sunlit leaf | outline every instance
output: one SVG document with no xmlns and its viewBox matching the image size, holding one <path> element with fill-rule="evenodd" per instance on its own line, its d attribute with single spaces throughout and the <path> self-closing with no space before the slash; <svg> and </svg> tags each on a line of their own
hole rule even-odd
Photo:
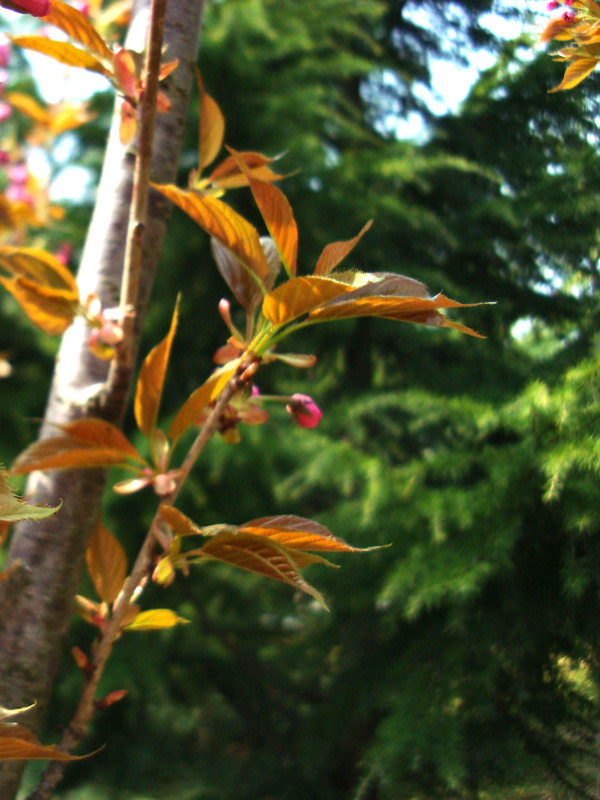
<svg viewBox="0 0 600 800">
<path fill-rule="evenodd" d="M 252 533 L 258 536 L 263 536 L 293 549 L 313 551 L 344 552 L 363 552 L 379 548 L 378 547 L 360 548 L 349 545 L 343 540 L 335 536 L 324 526 L 312 520 L 292 515 L 280 515 L 276 516 L 259 518 L 245 523 L 239 527 L 239 531 Z"/>
<path fill-rule="evenodd" d="M 113 52 L 104 40 L 93 27 L 87 18 L 76 7 L 68 5 L 60 0 L 52 0 L 50 12 L 44 19 L 44 23 L 54 25 L 64 31 L 72 38 L 82 44 L 89 50 L 102 58 L 110 60 Z"/>
<path fill-rule="evenodd" d="M 14 709 L 10 709 L 2 706 L 0 706 L 0 720 L 6 720 L 25 712 L 30 710 L 35 707 L 35 703 L 27 706 L 22 707 Z"/>
<path fill-rule="evenodd" d="M 576 58 L 567 68 L 560 84 L 548 91 L 551 93 L 570 89 L 576 86 L 581 82 L 589 75 L 593 72 L 600 61 L 600 58 Z"/>
<path fill-rule="evenodd" d="M 260 243 L 257 230 L 247 221 L 226 204 L 213 197 L 204 197 L 197 193 L 182 190 L 175 186 L 151 184 L 186 213 L 210 235 L 214 237 L 231 250 L 261 283 L 267 278 L 269 270 L 265 255 Z"/>
<path fill-rule="evenodd" d="M 33 519 L 37 520 L 45 518 L 54 514 L 60 509 L 62 502 L 56 507 L 42 507 L 28 504 L 14 495 L 4 475 L 0 471 L 0 520 L 8 522 L 12 522 L 25 519 Z"/>
<path fill-rule="evenodd" d="M 318 260 L 315 268 L 314 275 L 320 276 L 329 274 L 354 248 L 363 236 L 370 228 L 372 224 L 372 220 L 365 224 L 357 236 L 349 240 L 331 243 L 324 248 Z"/>
<path fill-rule="evenodd" d="M 78 304 L 68 292 L 48 288 L 24 278 L 9 279 L 0 276 L 0 282 L 16 299 L 32 322 L 49 335 L 61 335 L 71 325 L 76 314 Z"/>
<path fill-rule="evenodd" d="M 474 304 L 462 304 L 438 294 L 434 298 L 378 296 L 362 297 L 355 299 L 343 297 L 340 303 L 335 300 L 309 313 L 309 319 L 328 320 L 364 316 L 374 316 L 425 325 L 453 328 L 463 333 L 477 337 L 483 338 L 479 333 L 442 315 L 437 309 L 466 307 Z"/>
<path fill-rule="evenodd" d="M 19 46 L 48 56 L 61 63 L 95 72 L 110 78 L 111 72 L 99 59 L 83 50 L 67 42 L 62 42 L 51 40 L 41 36 L 19 36 L 11 38 L 12 42 Z"/>
<path fill-rule="evenodd" d="M 159 513 L 162 519 L 179 535 L 202 535 L 202 529 L 196 525 L 193 521 L 180 511 L 172 506 L 165 504 L 160 506 Z"/>
<path fill-rule="evenodd" d="M 90 539 L 86 553 L 87 564 L 89 573 L 97 593 L 101 600 L 109 604 L 115 601 L 124 584 L 127 573 L 127 558 L 123 547 L 113 534 L 99 522 Z"/>
<path fill-rule="evenodd" d="M 267 182 L 279 180 L 286 176 L 273 172 L 268 165 L 275 160 L 260 153 L 249 151 L 240 151 L 235 156 L 230 156 L 225 159 L 213 170 L 208 179 L 211 185 L 224 189 L 236 188 L 248 185 L 247 175 L 240 169 L 239 160 L 241 160 L 249 172 L 255 177 Z"/>
<path fill-rule="evenodd" d="M 190 621 L 181 617 L 174 612 L 168 609 L 155 609 L 141 612 L 130 623 L 125 626 L 125 630 L 133 630 L 137 631 L 170 628 L 178 624 L 186 624 Z"/>
<path fill-rule="evenodd" d="M 136 109 L 127 99 L 121 103 L 120 114 L 119 135 L 121 144 L 126 147 L 134 140 L 137 128 L 137 118 Z"/>
<path fill-rule="evenodd" d="M 7 101 L 17 110 L 36 122 L 46 125 L 49 121 L 49 116 L 48 111 L 30 96 L 26 94 L 18 92 L 10 92 L 5 95 Z"/>
<path fill-rule="evenodd" d="M 177 413 L 171 424 L 168 435 L 171 440 L 175 441 L 191 426 L 201 413 L 220 393 L 230 379 L 236 372 L 239 362 L 235 361 L 215 371 L 204 384 L 193 392 Z"/>
<path fill-rule="evenodd" d="M 297 268 L 298 234 L 297 227 L 289 201 L 281 191 L 271 183 L 257 179 L 245 165 L 237 153 L 229 148 L 238 161 L 240 168 L 246 176 L 255 200 L 271 236 L 274 241 L 288 275 L 295 276 Z"/>
<path fill-rule="evenodd" d="M 215 159 L 222 147 L 225 128 L 225 119 L 217 102 L 206 92 L 199 72 L 196 70 L 197 81 L 200 93 L 200 114 L 199 137 L 199 164 L 198 168 L 201 173 Z"/>
<path fill-rule="evenodd" d="M 145 464 L 145 461 L 117 428 L 104 420 L 94 419 L 83 419 L 68 424 L 62 427 L 62 434 L 37 441 L 20 454 L 11 470 L 19 475 L 36 470 L 107 466 L 119 464 L 126 465 L 129 458 Z"/>
<path fill-rule="evenodd" d="M 315 276 L 293 278 L 282 284 L 264 298 L 262 309 L 263 315 L 271 322 L 276 325 L 288 322 L 319 307 L 338 296 L 352 291 L 352 287 L 338 281 L 327 278 Z"/>
<path fill-rule="evenodd" d="M 38 248 L 5 247 L 0 247 L 0 268 L 15 277 L 23 277 L 50 288 L 62 291 L 74 301 L 78 300 L 78 288 L 74 277 L 67 267 L 53 255 Z"/>
<path fill-rule="evenodd" d="M 143 362 L 137 382 L 134 408 L 135 416 L 138 426 L 143 433 L 149 436 L 155 425 L 160 405 L 164 382 L 178 319 L 179 297 L 173 313 L 170 329 L 166 337 L 155 347 L 151 351 Z"/>
</svg>

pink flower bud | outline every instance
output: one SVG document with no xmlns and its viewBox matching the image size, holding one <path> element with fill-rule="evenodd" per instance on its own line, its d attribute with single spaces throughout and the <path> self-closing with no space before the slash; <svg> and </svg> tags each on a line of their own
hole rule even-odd
<svg viewBox="0 0 600 800">
<path fill-rule="evenodd" d="M 50 10 L 50 0 L 0 0 L 0 5 L 5 8 L 15 11 L 22 14 L 30 14 L 36 17 L 42 17 L 47 15 Z"/>
<path fill-rule="evenodd" d="M 562 18 L 566 23 L 570 23 L 574 21 L 575 17 L 575 13 L 570 10 L 568 10 L 564 12 L 563 11 Z"/>
<path fill-rule="evenodd" d="M 10 163 L 11 157 L 10 152 L 9 152 L 5 150 L 0 150 L 0 165 L 6 165 Z"/>
<path fill-rule="evenodd" d="M 558 4 L 557 0 L 550 0 L 547 4 L 547 10 L 551 12 L 551 11 L 555 10 L 558 6 Z"/>
<path fill-rule="evenodd" d="M 294 394 L 290 399 L 290 403 L 286 406 L 286 410 L 290 413 L 296 423 L 305 428 L 315 428 L 319 423 L 323 415 L 319 408 L 310 396 L 299 394 Z"/>
<path fill-rule="evenodd" d="M 574 0 L 563 0 L 564 5 L 567 6 L 571 6 L 574 4 Z"/>
</svg>

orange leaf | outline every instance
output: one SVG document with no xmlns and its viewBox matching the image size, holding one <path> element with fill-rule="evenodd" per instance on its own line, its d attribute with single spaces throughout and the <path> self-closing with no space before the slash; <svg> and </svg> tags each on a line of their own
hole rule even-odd
<svg viewBox="0 0 600 800">
<path fill-rule="evenodd" d="M 186 213 L 208 233 L 230 249 L 253 274 L 260 284 L 268 277 L 269 269 L 265 255 L 260 243 L 257 230 L 247 221 L 224 203 L 214 197 L 204 197 L 197 193 L 180 189 L 173 185 L 163 185 L 151 184 Z"/>
<path fill-rule="evenodd" d="M 229 156 L 217 167 L 213 171 L 208 179 L 212 186 L 224 189 L 235 188 L 248 185 L 247 175 L 240 170 L 238 158 L 243 162 L 252 175 L 264 181 L 273 181 L 283 179 L 284 175 L 274 173 L 268 166 L 275 159 L 256 152 L 248 151 L 237 152 L 237 157 Z"/>
<path fill-rule="evenodd" d="M 60 0 L 52 0 L 50 12 L 44 19 L 45 23 L 54 25 L 64 31 L 72 38 L 84 45 L 90 51 L 103 58 L 110 60 L 113 52 L 104 40 L 93 27 L 87 18 L 76 7 L 68 5 Z"/>
<path fill-rule="evenodd" d="M 360 548 L 349 545 L 343 540 L 332 535 L 326 527 L 312 520 L 292 515 L 280 515 L 276 516 L 259 518 L 245 523 L 239 527 L 239 531 L 251 533 L 268 538 L 293 549 L 315 551 L 361 552 L 379 548 L 378 547 Z"/>
<path fill-rule="evenodd" d="M 216 158 L 222 146 L 225 127 L 225 119 L 217 102 L 205 91 L 199 71 L 196 68 L 196 74 L 200 95 L 199 155 L 199 163 L 198 168 L 200 172 Z"/>
<path fill-rule="evenodd" d="M 121 451 L 126 455 L 137 460 L 144 461 L 133 446 L 119 428 L 107 421 L 92 417 L 79 419 L 61 426 L 62 431 L 96 446 L 106 447 Z"/>
<path fill-rule="evenodd" d="M 571 89 L 584 80 L 587 76 L 593 72 L 600 61 L 600 58 L 576 58 L 567 68 L 560 84 L 549 90 L 550 94 L 558 91 Z"/>
<path fill-rule="evenodd" d="M 246 176 L 255 200 L 271 236 L 275 243 L 285 268 L 290 276 L 295 276 L 297 268 L 298 231 L 291 207 L 285 195 L 276 187 L 270 183 L 261 180 L 255 177 L 235 151 L 228 148 L 234 157 L 238 159 L 239 166 Z"/>
<path fill-rule="evenodd" d="M 122 101 L 120 111 L 120 120 L 119 135 L 121 144 L 126 147 L 129 146 L 135 137 L 137 126 L 137 118 L 136 111 L 132 104 L 127 100 Z"/>
<path fill-rule="evenodd" d="M 215 371 L 204 384 L 194 391 L 179 410 L 173 420 L 169 430 L 169 438 L 173 441 L 177 440 L 199 416 L 202 411 L 216 398 L 236 371 L 240 360 L 238 360 Z"/>
<path fill-rule="evenodd" d="M 169 332 L 159 345 L 154 347 L 143 362 L 137 382 L 134 407 L 135 416 L 139 429 L 148 436 L 154 428 L 159 408 L 173 340 L 177 328 L 179 296 L 174 310 Z"/>
<path fill-rule="evenodd" d="M 83 50 L 69 43 L 52 40 L 39 36 L 19 36 L 10 38 L 12 42 L 20 47 L 44 54 L 63 64 L 84 69 L 98 73 L 110 78 L 112 73 L 99 59 Z"/>
<path fill-rule="evenodd" d="M 6 94 L 6 100 L 17 110 L 36 122 L 46 125 L 49 121 L 49 115 L 48 111 L 28 95 L 18 92 L 11 92 Z"/>
<path fill-rule="evenodd" d="M 159 507 L 160 516 L 178 535 L 203 535 L 202 529 L 197 526 L 193 521 L 177 509 L 169 505 L 164 504 Z"/>
<path fill-rule="evenodd" d="M 133 459 L 144 464 L 145 461 L 117 428 L 104 420 L 96 419 L 82 419 L 62 426 L 63 435 L 42 439 L 34 443 L 19 455 L 13 466 L 12 471 L 18 474 L 24 474 L 39 469 L 65 469 L 83 467 L 94 467 L 127 464 L 127 459 Z"/>
<path fill-rule="evenodd" d="M 309 276 L 305 277 L 295 277 L 282 284 L 264 298 L 262 310 L 264 316 L 275 325 L 286 323 L 323 305 L 337 296 L 353 291 L 353 287 L 333 279 L 316 276 Z"/>
<path fill-rule="evenodd" d="M 72 324 L 77 308 L 77 302 L 72 299 L 71 295 L 67 292 L 50 289 L 24 278 L 8 279 L 0 276 L 0 282 L 14 297 L 34 324 L 49 335 L 60 335 Z"/>
<path fill-rule="evenodd" d="M 75 279 L 69 270 L 53 255 L 38 248 L 7 247 L 0 247 L 0 267 L 15 277 L 23 277 L 53 289 L 62 291 L 70 295 L 73 301 L 79 300 L 78 289 Z"/>
<path fill-rule="evenodd" d="M 381 296 L 365 296 L 354 299 L 350 296 L 335 299 L 326 305 L 319 308 L 309 314 L 309 318 L 321 320 L 346 318 L 362 316 L 374 316 L 425 325 L 454 328 L 464 333 L 480 338 L 485 338 L 473 330 L 449 319 L 438 312 L 438 308 L 447 308 L 466 307 L 479 304 L 462 304 L 439 294 L 432 298 Z"/>
<path fill-rule="evenodd" d="M 75 756 L 60 752 L 56 746 L 46 746 L 42 745 L 36 740 L 30 741 L 30 740 L 8 736 L 1 732 L 0 735 L 0 761 L 5 760 L 54 760 L 67 761 L 78 760 L 87 756 Z"/>
<path fill-rule="evenodd" d="M 123 547 L 113 534 L 99 522 L 90 539 L 86 553 L 87 564 L 89 573 L 97 593 L 102 601 L 110 604 L 115 601 L 124 584 L 127 573 L 127 559 Z"/>
<path fill-rule="evenodd" d="M 359 234 L 350 240 L 331 243 L 324 248 L 318 260 L 315 268 L 314 275 L 327 275 L 351 252 L 362 237 L 370 228 L 372 224 L 372 220 L 364 225 Z"/>
<path fill-rule="evenodd" d="M 200 549 L 194 552 L 200 557 L 207 557 L 290 585 L 313 596 L 322 606 L 327 607 L 321 594 L 300 575 L 299 568 L 321 561 L 320 557 L 305 553 L 301 554 L 267 538 L 239 531 L 239 533 L 224 533 L 215 535 Z"/>
</svg>

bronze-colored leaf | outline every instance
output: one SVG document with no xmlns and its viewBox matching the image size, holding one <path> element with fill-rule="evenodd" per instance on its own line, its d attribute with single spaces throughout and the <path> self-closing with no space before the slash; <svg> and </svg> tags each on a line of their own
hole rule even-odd
<svg viewBox="0 0 600 800">
<path fill-rule="evenodd" d="M 264 316 L 275 325 L 284 324 L 321 306 L 339 296 L 352 291 L 352 287 L 338 281 L 318 276 L 309 276 L 305 277 L 295 277 L 282 284 L 264 298 L 262 309 Z"/>
<path fill-rule="evenodd" d="M 298 235 L 297 227 L 290 204 L 284 194 L 271 183 L 259 179 L 253 175 L 236 152 L 228 148 L 237 161 L 242 171 L 246 176 L 255 200 L 271 236 L 275 243 L 287 273 L 291 277 L 296 275 L 297 267 Z"/>
<path fill-rule="evenodd" d="M 172 441 L 176 441 L 194 422 L 205 408 L 218 396 L 229 380 L 235 374 L 240 360 L 231 363 L 215 371 L 204 384 L 193 392 L 177 413 L 171 424 L 168 435 Z"/>
<path fill-rule="evenodd" d="M 326 608 L 325 602 L 321 594 L 300 575 L 299 569 L 309 564 L 322 561 L 320 557 L 305 553 L 301 554 L 265 537 L 239 531 L 239 533 L 221 533 L 211 538 L 197 553 L 203 557 L 218 560 L 240 569 L 246 570 L 290 585 L 313 596 L 318 602 Z"/>
<path fill-rule="evenodd" d="M 63 753 L 55 746 L 42 745 L 36 740 L 25 739 L 7 735 L 2 731 L 0 734 L 0 761 L 7 760 L 54 760 L 67 761 L 78 760 L 86 756 L 75 756 Z"/>
<path fill-rule="evenodd" d="M 64 31 L 72 38 L 81 43 L 89 50 L 102 58 L 112 60 L 112 51 L 105 41 L 93 27 L 85 15 L 74 6 L 68 5 L 60 0 L 52 0 L 50 12 L 44 19 L 44 23 L 54 25 Z"/>
<path fill-rule="evenodd" d="M 226 204 L 213 197 L 204 197 L 195 192 L 182 190 L 175 186 L 151 184 L 186 213 L 210 235 L 216 238 L 233 252 L 252 273 L 260 284 L 267 278 L 269 270 L 265 255 L 260 243 L 257 230 L 247 221 Z"/>
<path fill-rule="evenodd" d="M 135 448 L 129 441 L 120 429 L 108 421 L 97 418 L 90 417 L 76 420 L 60 427 L 63 431 L 87 442 L 94 445 L 106 447 L 122 451 L 125 455 L 143 462 L 143 460 Z"/>
<path fill-rule="evenodd" d="M 197 80 L 200 93 L 200 115 L 199 138 L 199 164 L 198 168 L 200 172 L 214 161 L 222 147 L 225 128 L 225 119 L 217 102 L 205 91 L 200 74 L 196 69 Z"/>
<path fill-rule="evenodd" d="M 124 584 L 127 573 L 127 558 L 123 547 L 113 534 L 99 522 L 90 539 L 86 553 L 87 564 L 89 573 L 97 593 L 101 600 L 106 603 L 111 604 L 115 601 Z"/>
<path fill-rule="evenodd" d="M 143 362 L 137 382 L 134 406 L 135 417 L 140 430 L 148 436 L 154 428 L 160 405 L 166 372 L 178 319 L 179 296 L 178 296 L 168 334 L 158 345 L 153 348 Z"/>
<path fill-rule="evenodd" d="M 466 307 L 477 304 L 462 304 L 439 294 L 432 298 L 376 296 L 362 297 L 354 300 L 350 298 L 344 302 L 333 301 L 317 309 L 309 314 L 310 319 L 326 320 L 347 318 L 363 316 L 374 316 L 431 326 L 454 328 L 464 333 L 480 338 L 484 338 L 479 333 L 444 316 L 436 309 Z"/>
<path fill-rule="evenodd" d="M 372 224 L 372 219 L 366 223 L 357 236 L 349 240 L 331 243 L 324 248 L 318 260 L 315 268 L 314 275 L 327 275 L 351 252 L 363 236 L 370 228 Z"/>
<path fill-rule="evenodd" d="M 0 276 L 0 282 L 16 299 L 32 322 L 48 335 L 61 335 L 71 325 L 76 314 L 78 301 L 74 300 L 69 292 L 51 289 L 22 277 L 11 279 Z"/>
<path fill-rule="evenodd" d="M 312 520 L 292 515 L 280 515 L 276 516 L 259 518 L 245 523 L 239 527 L 239 531 L 252 533 L 258 536 L 263 536 L 293 549 L 312 551 L 335 552 L 363 552 L 378 548 L 379 547 L 361 548 L 351 546 L 343 540 L 335 536 L 324 526 Z"/>
<path fill-rule="evenodd" d="M 18 474 L 25 474 L 35 470 L 106 466 L 127 464 L 128 458 L 145 464 L 144 460 L 118 429 L 106 421 L 97 419 L 81 419 L 64 426 L 62 435 L 46 438 L 35 442 L 19 455 L 12 467 L 12 471 Z"/>
<path fill-rule="evenodd" d="M 11 38 L 12 42 L 19 46 L 48 56 L 61 63 L 95 72 L 110 78 L 112 73 L 99 59 L 83 50 L 67 42 L 62 42 L 51 40 L 41 36 L 19 36 Z"/>
</svg>

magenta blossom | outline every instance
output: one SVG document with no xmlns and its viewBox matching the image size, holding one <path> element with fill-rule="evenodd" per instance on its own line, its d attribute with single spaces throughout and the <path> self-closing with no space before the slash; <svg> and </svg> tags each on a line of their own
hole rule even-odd
<svg viewBox="0 0 600 800">
<path fill-rule="evenodd" d="M 50 0 L 20 0 L 16 1 L 10 0 L 0 0 L 0 5 L 5 8 L 15 11 L 22 14 L 30 14 L 36 17 L 42 17 L 47 15 L 50 11 Z"/>
<path fill-rule="evenodd" d="M 289 403 L 285 409 L 291 414 L 295 422 L 302 427 L 309 428 L 315 428 L 319 423 L 323 415 L 313 399 L 309 396 L 301 394 L 293 394 Z"/>
</svg>

